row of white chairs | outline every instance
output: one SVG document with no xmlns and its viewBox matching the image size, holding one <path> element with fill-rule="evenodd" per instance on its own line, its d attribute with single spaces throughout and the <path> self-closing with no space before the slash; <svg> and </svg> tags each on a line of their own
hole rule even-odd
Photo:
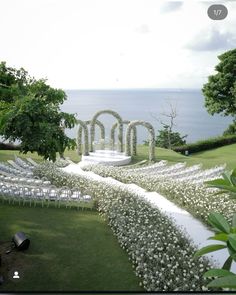
<svg viewBox="0 0 236 295">
<path fill-rule="evenodd" d="M 81 207 L 82 203 L 86 203 L 91 201 L 91 196 L 87 195 L 82 195 L 80 191 L 75 189 L 73 190 L 67 187 L 57 188 L 56 186 L 44 187 L 35 187 L 23 185 L 17 185 L 10 183 L 0 182 L 0 195 L 3 201 L 8 201 L 9 204 L 17 202 L 24 205 L 28 201 L 31 207 L 33 202 L 35 207 L 37 203 L 41 203 L 42 207 L 46 204 L 48 208 L 53 202 L 56 207 L 60 207 L 61 203 L 65 204 L 66 208 L 72 206 L 73 202 L 78 206 L 76 207 Z"/>
<path fill-rule="evenodd" d="M 15 163 L 21 167 L 27 170 L 33 170 L 34 166 L 35 167 L 32 163 L 31 165 L 30 162 L 26 163 L 25 161 L 20 158 L 16 156 L 15 157 Z"/>
<path fill-rule="evenodd" d="M 50 186 L 51 184 L 51 182 L 47 180 L 48 179 L 44 177 L 40 179 L 39 177 L 35 176 L 33 178 L 19 177 L 18 177 L 14 175 L 1 175 L 0 173 L 0 180 L 2 181 L 9 182 L 15 184 L 24 184 L 28 185 L 41 186 L 41 185 L 46 186 Z"/>
<path fill-rule="evenodd" d="M 157 168 L 161 168 L 162 167 L 167 166 L 168 162 L 166 160 L 162 160 L 158 162 L 151 165 L 146 166 L 142 167 L 134 168 L 125 169 L 126 171 L 133 172 L 138 172 L 152 170 Z"/>
<path fill-rule="evenodd" d="M 173 179 L 177 179 L 183 177 L 187 177 L 191 175 L 193 175 L 202 171 L 201 169 L 202 165 L 203 164 L 199 164 L 189 167 L 181 167 L 176 170 L 174 168 L 171 172 L 171 170 L 162 172 L 161 174 L 156 173 L 157 176 L 158 174 L 158 178 L 162 178 L 161 177 L 165 178 L 167 177 Z"/>
<path fill-rule="evenodd" d="M 205 181 L 210 180 L 212 179 L 221 177 L 222 171 L 223 173 L 226 167 L 226 166 L 225 164 L 223 165 L 209 169 L 204 170 L 199 172 L 192 175 L 187 176 L 179 178 L 178 180 L 183 181 L 190 181 L 193 183 L 202 183 Z"/>
<path fill-rule="evenodd" d="M 154 176 L 161 175 L 168 175 L 170 173 L 176 172 L 181 170 L 185 168 L 186 164 L 187 163 L 178 163 L 173 165 L 167 166 L 157 167 L 155 168 L 143 171 L 140 171 L 139 174 L 146 174 Z"/>
<path fill-rule="evenodd" d="M 0 173 L 3 172 L 3 175 L 5 173 L 23 177 L 32 177 L 33 173 L 28 171 L 19 170 L 8 165 L 4 163 L 0 163 Z"/>
</svg>

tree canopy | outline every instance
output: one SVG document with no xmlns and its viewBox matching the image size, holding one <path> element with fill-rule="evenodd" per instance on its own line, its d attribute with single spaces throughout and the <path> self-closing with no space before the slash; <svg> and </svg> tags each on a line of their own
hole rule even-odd
<svg viewBox="0 0 236 295">
<path fill-rule="evenodd" d="M 215 68 L 216 74 L 208 77 L 208 82 L 204 85 L 202 90 L 205 97 L 205 105 L 208 112 L 212 115 L 216 113 L 220 113 L 225 116 L 232 115 L 236 115 L 236 49 L 225 52 L 225 53 L 217 57 L 221 61 Z"/>
<path fill-rule="evenodd" d="M 66 113 L 60 111 L 60 106 L 66 99 L 66 93 L 60 89 L 55 89 L 46 84 L 46 79 L 37 80 L 33 78 L 22 68 L 18 70 L 13 68 L 7 67 L 5 61 L 0 64 L 0 135 L 11 141 L 19 140 L 21 143 L 21 151 L 24 153 L 31 152 L 35 152 L 47 159 L 55 160 L 57 151 L 62 154 L 66 148 L 74 148 L 76 144 L 74 139 L 67 137 L 64 132 L 64 128 L 73 128 L 76 122 L 75 115 Z"/>
</svg>

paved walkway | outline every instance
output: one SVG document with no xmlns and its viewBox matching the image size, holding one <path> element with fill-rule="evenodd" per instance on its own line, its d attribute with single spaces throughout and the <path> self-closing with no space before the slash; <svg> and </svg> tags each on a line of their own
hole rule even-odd
<svg viewBox="0 0 236 295">
<path fill-rule="evenodd" d="M 92 179 L 95 180 L 116 186 L 121 186 L 127 188 L 128 191 L 134 192 L 149 202 L 155 207 L 159 209 L 174 220 L 177 225 L 183 230 L 188 238 L 199 248 L 211 244 L 218 244 L 221 242 L 206 239 L 214 235 L 214 232 L 210 230 L 201 222 L 195 218 L 189 213 L 174 204 L 161 195 L 155 192 L 148 192 L 135 184 L 125 184 L 114 179 L 110 177 L 105 178 L 92 172 L 86 172 L 81 169 L 78 164 L 71 164 L 63 169 L 64 171 L 81 175 L 87 176 Z M 227 249 L 223 249 L 207 255 L 206 256 L 212 259 L 218 267 L 222 267 L 223 264 L 229 255 Z M 231 270 L 236 272 L 236 263 L 234 262 L 232 266 Z"/>
</svg>

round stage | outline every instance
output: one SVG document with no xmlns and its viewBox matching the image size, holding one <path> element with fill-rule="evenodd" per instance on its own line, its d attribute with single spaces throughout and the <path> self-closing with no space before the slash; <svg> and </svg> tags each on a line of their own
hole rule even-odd
<svg viewBox="0 0 236 295">
<path fill-rule="evenodd" d="M 91 153 L 87 156 L 82 156 L 80 164 L 94 163 L 98 163 L 113 166 L 119 166 L 129 164 L 131 161 L 131 156 L 127 156 L 123 153 L 111 150 L 97 150 L 94 152 L 89 152 Z"/>
</svg>

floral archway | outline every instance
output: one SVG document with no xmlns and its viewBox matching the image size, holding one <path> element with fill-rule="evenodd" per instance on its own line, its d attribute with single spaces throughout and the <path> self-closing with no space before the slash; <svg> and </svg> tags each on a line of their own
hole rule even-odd
<svg viewBox="0 0 236 295">
<path fill-rule="evenodd" d="M 131 149 L 131 153 L 132 155 L 136 155 L 137 151 L 137 146 L 136 141 L 137 131 L 135 126 L 131 131 L 131 143 L 132 141 Z M 114 148 L 115 138 L 115 133 L 117 126 L 118 128 L 118 124 L 117 122 L 112 126 L 110 134 L 110 147 L 113 151 Z M 128 120 L 124 120 L 123 123 L 123 125 L 127 125 L 131 122 Z"/>
<path fill-rule="evenodd" d="M 95 114 L 91 121 L 90 128 L 90 151 L 93 151 L 93 144 L 95 137 L 95 124 L 98 117 L 103 114 L 109 114 L 113 116 L 117 119 L 118 123 L 118 130 L 119 128 L 118 135 L 118 150 L 121 152 L 123 152 L 123 121 L 121 117 L 117 112 L 110 110 L 101 110 Z"/>
<path fill-rule="evenodd" d="M 88 154 L 89 156 L 89 144 L 88 129 L 87 124 L 83 121 L 77 119 L 77 124 L 80 125 L 77 132 L 77 140 L 76 138 L 77 148 L 78 154 L 81 155 L 82 153 L 82 145 L 81 141 L 82 137 L 82 131 L 84 131 L 84 148 L 83 155 L 87 156 Z"/>
<path fill-rule="evenodd" d="M 104 149 L 105 139 L 105 128 L 103 124 L 98 120 L 96 120 L 95 125 L 97 125 L 100 129 L 100 147 L 102 149 Z M 81 156 L 82 152 L 82 126 L 80 125 L 78 130 L 77 143 L 78 148 L 78 152 Z M 91 120 L 87 120 L 89 121 L 84 121 L 85 124 L 88 125 L 91 123 Z"/>
<path fill-rule="evenodd" d="M 152 125 L 149 123 L 145 121 L 140 121 L 136 120 L 138 121 L 131 121 L 128 126 L 126 132 L 126 143 L 125 152 L 127 156 L 131 156 L 131 132 L 132 128 L 136 128 L 135 127 L 140 125 L 145 127 L 148 130 L 149 134 L 149 160 L 152 161 L 155 159 L 155 131 Z M 136 142 L 134 142 L 133 141 L 132 145 L 136 144 Z M 134 140 L 136 141 L 136 139 Z"/>
</svg>

